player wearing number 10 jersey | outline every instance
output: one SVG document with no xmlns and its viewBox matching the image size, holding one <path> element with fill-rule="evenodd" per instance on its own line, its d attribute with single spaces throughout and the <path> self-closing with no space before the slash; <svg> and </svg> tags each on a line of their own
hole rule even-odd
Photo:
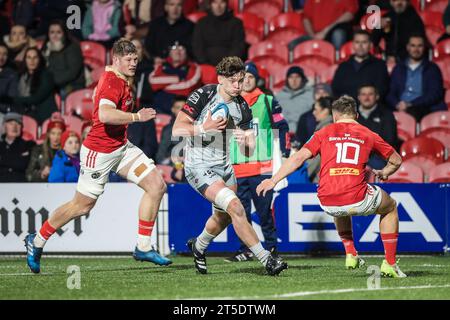
<svg viewBox="0 0 450 320">
<path fill-rule="evenodd" d="M 332 109 L 334 124 L 330 125 L 315 133 L 302 149 L 286 161 L 280 169 L 273 177 L 262 182 L 257 189 L 258 194 L 265 193 L 273 188 L 281 180 L 297 169 L 308 159 L 321 154 L 321 166 L 318 195 L 322 209 L 328 214 L 334 217 L 336 226 L 346 251 L 346 267 L 354 269 L 361 266 L 365 263 L 358 255 L 353 242 L 352 225 L 351 216 L 357 216 L 380 215 L 380 231 L 386 258 L 381 265 L 381 273 L 386 276 L 395 277 L 406 277 L 396 263 L 396 254 L 398 234 L 398 215 L 396 203 L 387 193 L 377 186 L 369 185 L 365 179 L 365 168 L 371 152 L 376 152 L 389 162 L 382 170 L 373 170 L 377 177 L 381 180 L 385 180 L 401 166 L 401 156 L 378 135 L 356 122 L 358 115 L 354 99 L 345 95 L 333 103 Z"/>
</svg>

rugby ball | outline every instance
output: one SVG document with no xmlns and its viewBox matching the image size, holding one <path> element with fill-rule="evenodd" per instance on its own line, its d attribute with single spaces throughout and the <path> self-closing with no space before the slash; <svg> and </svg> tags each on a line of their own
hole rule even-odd
<svg viewBox="0 0 450 320">
<path fill-rule="evenodd" d="M 217 120 L 219 118 L 228 119 L 229 114 L 229 110 L 228 106 L 224 103 L 220 103 L 212 108 L 211 111 L 211 117 L 213 120 Z"/>
</svg>

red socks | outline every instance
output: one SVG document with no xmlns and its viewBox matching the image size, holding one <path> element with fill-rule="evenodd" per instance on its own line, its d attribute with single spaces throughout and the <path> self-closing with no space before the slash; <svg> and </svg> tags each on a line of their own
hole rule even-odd
<svg viewBox="0 0 450 320">
<path fill-rule="evenodd" d="M 150 237 L 152 233 L 155 222 L 156 221 L 146 221 L 139 219 L 139 226 L 138 233 L 139 235 L 146 236 Z"/>
<path fill-rule="evenodd" d="M 39 232 L 40 237 L 44 240 L 48 240 L 56 231 L 56 229 L 51 226 L 47 220 L 42 226 Z"/>
<path fill-rule="evenodd" d="M 385 251 L 385 256 L 386 260 L 390 265 L 394 265 L 396 262 L 396 254 L 398 238 L 398 233 L 384 233 L 386 234 L 381 234 L 381 236 L 383 243 Z"/>
<path fill-rule="evenodd" d="M 357 252 L 355 248 L 353 238 L 352 231 L 346 231 L 344 232 L 339 232 L 339 235 L 343 243 L 345 250 L 346 254 L 352 254 L 353 256 L 357 256 Z"/>
</svg>

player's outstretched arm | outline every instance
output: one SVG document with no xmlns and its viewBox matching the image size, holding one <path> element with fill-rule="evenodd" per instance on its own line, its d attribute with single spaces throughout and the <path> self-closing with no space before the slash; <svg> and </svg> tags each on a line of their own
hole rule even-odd
<svg viewBox="0 0 450 320">
<path fill-rule="evenodd" d="M 173 126 L 172 132 L 172 136 L 177 137 L 184 137 L 195 136 L 203 134 L 207 132 L 216 131 L 220 131 L 225 129 L 227 124 L 227 120 L 222 118 L 215 120 L 211 119 L 211 114 L 212 113 L 208 112 L 205 120 L 202 124 L 195 125 L 193 119 L 183 112 L 179 112 Z"/>
<path fill-rule="evenodd" d="M 144 108 L 140 110 L 136 113 L 131 113 L 122 111 L 117 109 L 111 105 L 100 105 L 99 110 L 99 118 L 100 122 L 107 124 L 114 125 L 124 125 L 129 124 L 135 122 L 145 122 L 155 118 L 156 116 L 156 111 L 151 108 Z"/>
<path fill-rule="evenodd" d="M 313 155 L 310 150 L 306 148 L 302 148 L 297 152 L 285 161 L 282 166 L 276 174 L 270 179 L 266 179 L 260 184 L 258 186 L 256 190 L 257 194 L 265 196 L 266 193 L 274 188 L 279 182 L 302 166 L 304 162 L 312 157 Z"/>
<path fill-rule="evenodd" d="M 400 155 L 395 151 L 389 156 L 387 160 L 387 164 L 386 165 L 383 169 L 379 170 L 377 170 L 373 169 L 373 173 L 382 181 L 386 181 L 390 175 L 394 174 L 400 167 L 402 163 L 402 159 Z"/>
</svg>

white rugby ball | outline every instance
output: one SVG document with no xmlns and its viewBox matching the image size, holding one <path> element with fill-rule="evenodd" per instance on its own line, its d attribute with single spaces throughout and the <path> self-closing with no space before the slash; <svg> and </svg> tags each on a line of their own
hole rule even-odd
<svg viewBox="0 0 450 320">
<path fill-rule="evenodd" d="M 227 105 L 223 103 L 217 105 L 211 109 L 211 117 L 213 120 L 217 120 L 219 118 L 228 119 L 229 113 L 229 109 Z"/>
</svg>

